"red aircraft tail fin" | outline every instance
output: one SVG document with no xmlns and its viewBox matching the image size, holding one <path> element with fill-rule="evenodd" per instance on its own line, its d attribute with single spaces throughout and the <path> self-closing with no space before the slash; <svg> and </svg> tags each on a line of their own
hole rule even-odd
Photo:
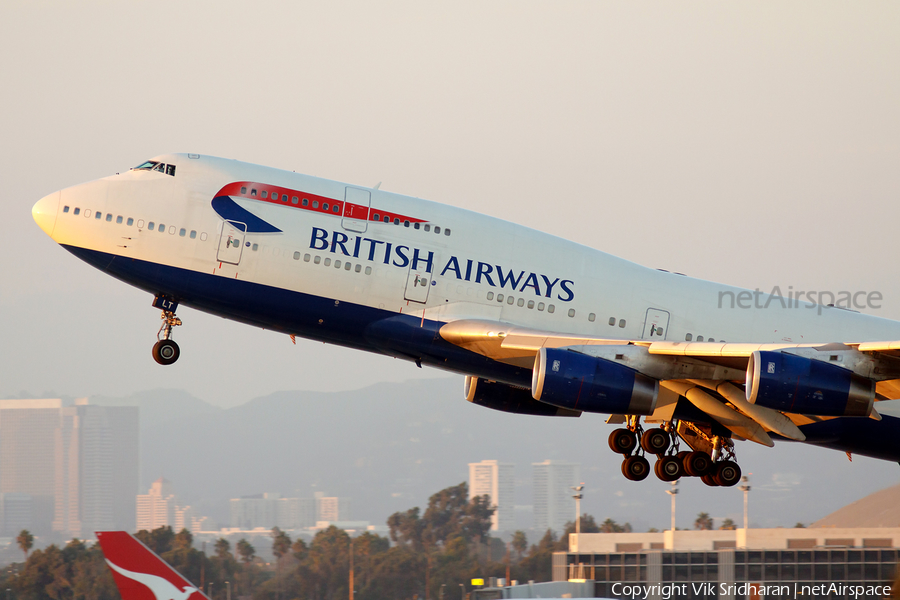
<svg viewBox="0 0 900 600">
<path fill-rule="evenodd" d="M 134 536 L 124 531 L 112 531 L 110 532 L 96 532 L 102 550 L 123 600 L 194 600 L 209 599 L 204 594 Z"/>
</svg>

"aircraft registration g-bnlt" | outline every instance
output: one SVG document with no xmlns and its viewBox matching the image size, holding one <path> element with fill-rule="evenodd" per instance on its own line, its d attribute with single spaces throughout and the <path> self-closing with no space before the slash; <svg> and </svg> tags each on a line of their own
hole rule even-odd
<svg viewBox="0 0 900 600">
<path fill-rule="evenodd" d="M 900 323 L 839 308 L 807 305 L 734 288 L 648 268 L 560 238 L 458 208 L 369 188 L 209 156 L 175 154 L 156 157 L 126 172 L 55 192 L 34 204 L 33 218 L 53 240 L 94 267 L 152 294 L 163 319 L 152 354 L 159 364 L 171 364 L 180 354 L 172 335 L 179 304 L 263 328 L 399 358 L 466 375 L 465 394 L 472 403 L 515 414 L 579 417 L 584 412 L 609 414 L 608 422 L 621 425 L 609 435 L 609 447 L 624 456 L 622 474 L 634 481 L 649 476 L 649 456 L 656 456 L 654 472 L 664 482 L 695 475 L 709 485 L 732 486 L 740 479 L 733 440 L 748 440 L 772 447 L 775 439 L 795 440 L 892 461 L 900 461 L 900 421 L 894 400 L 900 398 Z"/>
</svg>

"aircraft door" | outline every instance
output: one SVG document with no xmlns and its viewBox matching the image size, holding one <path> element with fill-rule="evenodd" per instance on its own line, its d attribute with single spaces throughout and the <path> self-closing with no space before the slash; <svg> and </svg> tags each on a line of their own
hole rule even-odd
<svg viewBox="0 0 900 600">
<path fill-rule="evenodd" d="M 670 314 L 666 311 L 658 309 L 651 308 L 647 310 L 642 337 L 644 339 L 659 341 L 666 339 Z"/>
<path fill-rule="evenodd" d="M 371 197 L 370 191 L 364 189 L 349 187 L 345 187 L 345 198 L 342 222 L 342 227 L 346 230 L 361 233 L 366 232 L 368 220 Z"/>
<path fill-rule="evenodd" d="M 237 265 L 240 261 L 244 242 L 244 238 L 246 231 L 246 224 L 235 221 L 225 220 L 222 225 L 222 232 L 220 238 L 217 254 L 217 260 L 221 262 Z"/>
<path fill-rule="evenodd" d="M 432 251 L 427 251 L 419 249 L 417 255 L 415 254 L 416 250 L 410 250 L 414 253 L 410 258 L 410 264 L 404 297 L 407 300 L 420 303 L 426 303 L 428 298 L 429 290 L 434 285 L 434 277 L 435 271 L 438 267 L 437 262 L 437 253 Z"/>
</svg>

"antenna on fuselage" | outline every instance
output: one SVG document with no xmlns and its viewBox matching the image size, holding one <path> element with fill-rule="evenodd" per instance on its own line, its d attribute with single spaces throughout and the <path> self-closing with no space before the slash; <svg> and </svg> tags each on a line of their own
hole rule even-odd
<svg viewBox="0 0 900 600">
<path fill-rule="evenodd" d="M 379 189 L 382 182 L 380 181 L 372 188 L 374 190 L 378 190 Z"/>
</svg>

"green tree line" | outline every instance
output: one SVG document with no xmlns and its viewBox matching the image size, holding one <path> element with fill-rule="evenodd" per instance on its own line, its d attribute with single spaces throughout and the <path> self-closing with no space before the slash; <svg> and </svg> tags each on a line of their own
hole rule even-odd
<svg viewBox="0 0 900 600">
<path fill-rule="evenodd" d="M 446 598 L 455 598 L 461 583 L 469 590 L 472 578 L 507 577 L 521 581 L 550 581 L 552 552 L 567 550 L 567 534 L 575 531 L 574 523 L 569 523 L 560 539 L 549 529 L 536 544 L 529 544 L 524 532 L 516 531 L 508 545 L 489 535 L 493 511 L 486 495 L 469 500 L 466 482 L 432 494 L 424 511 L 417 507 L 389 516 L 387 538 L 369 532 L 353 537 L 333 526 L 318 532 L 308 544 L 302 539 L 293 540 L 277 527 L 271 533 L 273 564 L 265 564 L 257 557 L 255 548 L 244 538 L 233 547 L 224 537 L 215 542 L 210 556 L 193 547 L 193 535 L 186 530 L 176 533 L 169 527 L 137 532 L 136 536 L 197 587 L 212 588 L 212 600 L 225 600 L 227 587 L 231 588 L 232 598 L 250 597 L 256 600 L 344 600 L 349 597 L 351 556 L 356 600 L 439 598 L 443 587 Z M 0 577 L 0 590 L 10 589 L 13 598 L 24 600 L 116 600 L 119 596 L 98 544 L 89 545 L 74 539 L 62 548 L 53 545 L 31 552 L 31 535 L 24 531 L 18 540 L 27 560 L 8 569 Z M 581 517 L 582 533 L 630 531 L 628 524 L 621 526 L 609 519 L 598 525 L 590 515 Z"/>
</svg>

